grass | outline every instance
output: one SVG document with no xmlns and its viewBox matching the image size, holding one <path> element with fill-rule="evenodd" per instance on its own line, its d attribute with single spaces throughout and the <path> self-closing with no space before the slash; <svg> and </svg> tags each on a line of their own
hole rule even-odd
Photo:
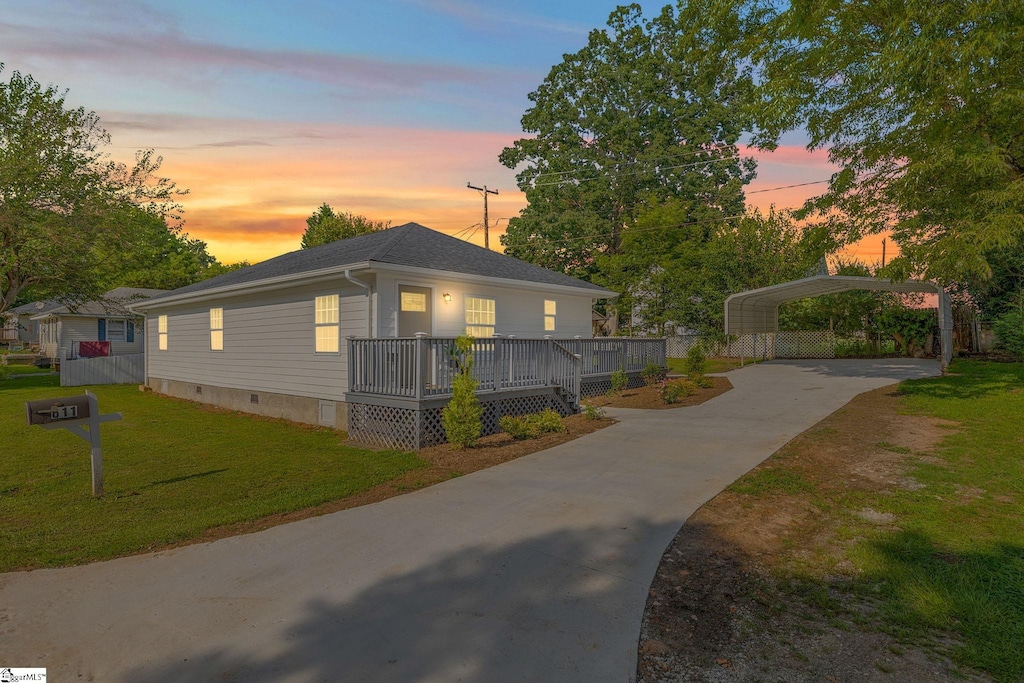
<svg viewBox="0 0 1024 683">
<path fill-rule="evenodd" d="M 51 368 L 40 368 L 30 364 L 10 364 L 6 366 L 9 368 L 11 374 L 19 375 L 24 374 L 47 374 L 55 371 Z"/>
<path fill-rule="evenodd" d="M 26 400 L 82 393 L 83 388 L 61 388 L 55 376 L 39 376 L 0 382 L 0 443 L 4 444 L 0 471 L 0 571 L 69 565 L 111 558 L 199 538 L 210 529 L 252 521 L 349 497 L 427 464 L 413 453 L 372 451 L 347 446 L 340 432 L 208 408 L 197 404 L 140 392 L 135 385 L 91 387 L 103 412 L 122 412 L 123 420 L 103 425 L 105 497 L 91 498 L 88 444 L 65 430 L 48 431 L 25 425 L 24 404 Z"/>
<path fill-rule="evenodd" d="M 1024 681 L 1024 565 L 1024 430 L 1024 364 L 956 361 L 944 377 L 906 382 L 899 386 L 903 408 L 910 413 L 949 420 L 958 424 L 938 445 L 931 457 L 913 458 L 906 474 L 922 486 L 911 489 L 853 490 L 822 501 L 799 468 L 782 459 L 737 481 L 730 490 L 751 495 L 811 492 L 811 503 L 834 520 L 834 544 L 825 547 L 816 565 L 794 561 L 794 578 L 822 589 L 851 590 L 879 608 L 879 628 L 909 642 L 931 642 L 948 653 L 956 664 L 988 672 L 997 681 Z M 866 508 L 895 516 L 895 524 L 879 526 L 864 522 L 855 512 Z M 853 567 L 836 587 L 827 567 Z M 882 441 L 874 446 L 907 455 L 910 449 Z"/>
<path fill-rule="evenodd" d="M 714 357 L 708 357 L 706 361 L 705 373 L 717 373 L 726 372 L 741 367 L 740 359 L 736 358 Z M 688 372 L 687 359 L 683 358 L 667 358 L 667 365 L 670 373 L 686 374 Z M 750 365 L 761 361 L 763 359 L 756 359 L 746 358 L 743 363 L 745 365 Z"/>
<path fill-rule="evenodd" d="M 775 494 L 795 495 L 800 493 L 811 492 L 815 488 L 814 484 L 798 471 L 781 467 L 761 468 L 742 478 L 730 486 L 728 490 L 741 494 L 757 496 Z"/>
<path fill-rule="evenodd" d="M 851 558 L 863 575 L 862 583 L 879 589 L 889 627 L 897 634 L 917 636 L 936 631 L 954 632 L 962 642 L 953 653 L 956 662 L 988 671 L 999 681 L 1024 681 L 1024 562 L 1024 525 L 1020 522 L 1024 503 L 1024 439 L 1020 427 L 1024 412 L 1024 364 L 959 361 L 950 366 L 950 375 L 935 379 L 906 382 L 901 387 L 909 411 L 959 422 L 962 428 L 943 439 L 938 452 L 941 462 L 919 462 L 909 474 L 925 486 L 919 490 L 890 492 L 868 501 L 872 508 L 897 515 L 900 531 L 871 534 L 851 549 Z"/>
</svg>

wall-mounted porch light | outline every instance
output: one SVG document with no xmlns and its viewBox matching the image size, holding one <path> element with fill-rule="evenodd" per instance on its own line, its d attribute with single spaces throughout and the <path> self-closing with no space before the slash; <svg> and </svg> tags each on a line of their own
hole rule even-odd
<svg viewBox="0 0 1024 683">
<path fill-rule="evenodd" d="M 452 297 L 450 293 L 446 292 L 442 294 L 442 298 L 444 302 L 449 303 L 452 301 Z"/>
</svg>

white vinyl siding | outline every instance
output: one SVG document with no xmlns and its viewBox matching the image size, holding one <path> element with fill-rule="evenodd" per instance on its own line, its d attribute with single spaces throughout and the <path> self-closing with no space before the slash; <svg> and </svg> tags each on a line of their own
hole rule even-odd
<svg viewBox="0 0 1024 683">
<path fill-rule="evenodd" d="M 547 334 L 559 339 L 570 339 L 576 336 L 592 338 L 592 300 L 589 296 L 538 289 L 521 289 L 506 285 L 488 285 L 478 282 L 468 282 L 444 276 L 432 279 L 407 275 L 377 274 L 374 303 L 376 336 L 388 338 L 397 336 L 397 323 L 401 301 L 398 289 L 400 285 L 431 287 L 438 293 L 449 293 L 452 301 L 444 301 L 442 294 L 435 297 L 433 304 L 434 337 L 455 337 L 466 333 L 466 325 L 464 301 L 466 296 L 490 298 L 495 301 L 495 333 L 523 338 L 540 338 Z M 544 330 L 544 304 L 546 300 L 557 301 L 556 332 Z"/>
<path fill-rule="evenodd" d="M 98 332 L 99 318 L 90 316 L 63 315 L 39 321 L 41 352 L 48 357 L 59 358 L 64 353 L 69 358 L 74 358 L 78 348 L 77 342 L 98 340 Z M 141 324 L 134 327 L 134 338 L 132 342 L 125 341 L 127 334 L 127 320 L 106 318 L 107 339 L 110 343 L 110 355 L 121 355 L 142 353 L 144 347 Z M 109 331 L 113 327 L 118 338 L 112 338 Z"/>
<path fill-rule="evenodd" d="M 471 296 L 465 296 L 465 334 L 480 338 L 492 337 L 495 332 L 496 309 L 495 311 L 495 299 Z"/>
<path fill-rule="evenodd" d="M 160 315 L 158 318 L 158 349 L 162 351 L 168 351 L 168 315 Z"/>
<path fill-rule="evenodd" d="M 339 297 L 336 293 L 332 295 L 319 296 L 315 297 L 315 352 L 320 353 L 337 353 L 339 349 L 340 328 L 339 321 Z"/>
<path fill-rule="evenodd" d="M 220 351 L 224 350 L 224 333 L 223 308 L 210 308 L 210 344 L 211 350 Z"/>
<path fill-rule="evenodd" d="M 215 302 L 224 308 L 227 335 L 224 351 L 210 351 L 209 304 L 184 305 L 166 310 L 170 325 L 176 337 L 169 351 L 149 354 L 148 377 L 258 392 L 264 392 L 342 401 L 347 390 L 347 345 L 340 343 L 338 353 L 315 353 L 313 336 L 316 318 L 314 301 L 325 289 L 321 286 L 298 287 L 284 292 L 254 295 L 241 295 Z M 366 336 L 367 318 L 366 297 L 362 290 L 343 283 L 333 289 L 340 292 L 337 313 L 341 335 Z M 152 340 L 147 347 L 154 352 L 157 346 L 157 316 L 148 319 Z"/>
<path fill-rule="evenodd" d="M 544 330 L 547 332 L 552 332 L 556 331 L 556 312 L 557 308 L 555 300 L 544 300 Z"/>
</svg>

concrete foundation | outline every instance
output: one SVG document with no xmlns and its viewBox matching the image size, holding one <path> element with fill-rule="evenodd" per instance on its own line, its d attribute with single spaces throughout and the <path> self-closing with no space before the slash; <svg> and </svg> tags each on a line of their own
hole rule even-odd
<svg viewBox="0 0 1024 683">
<path fill-rule="evenodd" d="M 331 427 L 340 430 L 348 430 L 348 412 L 349 404 L 341 401 L 331 401 L 315 398 L 221 387 L 204 384 L 150 377 L 146 384 L 157 393 L 239 411 L 301 423 Z"/>
</svg>

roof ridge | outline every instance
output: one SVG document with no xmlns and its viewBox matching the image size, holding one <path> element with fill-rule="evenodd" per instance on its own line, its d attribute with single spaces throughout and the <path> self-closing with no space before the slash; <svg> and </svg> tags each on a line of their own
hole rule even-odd
<svg viewBox="0 0 1024 683">
<path fill-rule="evenodd" d="M 412 222 L 403 224 L 403 225 L 385 229 L 387 232 L 405 229 L 402 233 L 393 233 L 397 235 L 386 244 L 386 248 L 383 253 L 376 254 L 377 258 L 371 260 L 384 260 L 398 244 L 405 238 L 407 233 L 414 227 L 424 227 Z"/>
</svg>

